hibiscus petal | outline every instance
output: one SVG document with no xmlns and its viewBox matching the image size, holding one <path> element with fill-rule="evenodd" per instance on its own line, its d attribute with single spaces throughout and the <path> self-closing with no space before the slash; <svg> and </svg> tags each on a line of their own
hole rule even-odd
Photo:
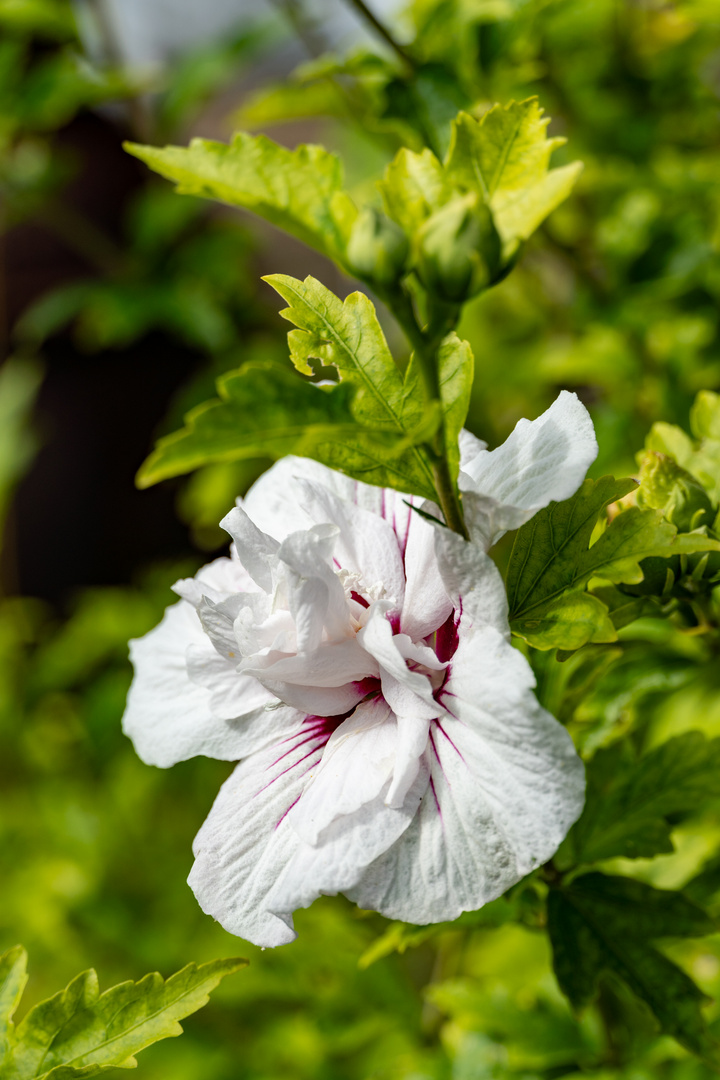
<svg viewBox="0 0 720 1080">
<path fill-rule="evenodd" d="M 369 868 L 356 887 L 346 891 L 350 899 L 389 917 L 422 924 L 455 919 L 463 911 L 476 909 L 495 898 L 537 866 L 550 858 L 583 808 L 584 770 L 567 733 L 538 703 L 531 691 L 535 681 L 525 658 L 491 627 L 473 633 L 461 625 L 461 640 L 446 689 L 448 709 L 456 715 L 436 722 L 432 736 L 431 784 L 415 818 L 400 840 Z"/>
<path fill-rule="evenodd" d="M 238 615 L 245 608 L 245 594 L 238 594 L 218 603 L 205 595 L 197 606 L 197 612 L 203 629 L 219 654 L 224 658 L 232 660 L 237 664 L 240 658 L 237 639 L 234 630 L 234 622 Z"/>
<path fill-rule="evenodd" d="M 258 528 L 242 508 L 236 506 L 221 520 L 220 525 L 233 539 L 239 560 L 255 583 L 268 594 L 273 588 L 272 559 L 277 553 L 280 546 L 279 542 Z"/>
<path fill-rule="evenodd" d="M 452 611 L 452 603 L 439 570 L 435 547 L 435 527 L 414 511 L 410 515 L 405 553 L 406 589 L 400 623 L 401 629 L 414 640 L 425 638 L 443 624 Z"/>
<path fill-rule="evenodd" d="M 340 530 L 333 524 L 314 525 L 311 529 L 291 534 L 283 542 L 278 553 L 278 559 L 289 568 L 290 572 L 287 576 L 289 606 L 298 627 L 298 650 L 313 647 L 313 641 L 319 641 L 318 629 L 325 628 L 331 641 L 341 640 L 351 635 L 352 629 L 343 585 L 332 567 L 331 562 Z M 324 589 L 305 588 L 304 581 L 320 581 Z"/>
<path fill-rule="evenodd" d="M 237 593 L 255 592 L 257 587 L 237 557 L 236 552 L 230 557 L 221 557 L 202 567 L 194 577 L 177 581 L 172 587 L 174 592 L 197 607 L 206 596 L 218 603 Z"/>
<path fill-rule="evenodd" d="M 341 498 L 353 501 L 357 482 L 311 459 L 288 455 L 277 462 L 254 483 L 239 504 L 262 530 L 281 541 L 294 532 L 307 529 L 313 522 L 304 504 L 302 490 L 298 481 L 306 479 L 325 486 Z"/>
<path fill-rule="evenodd" d="M 240 673 L 237 669 L 237 661 L 227 660 L 206 642 L 202 645 L 192 645 L 186 651 L 186 668 L 191 681 L 205 688 L 210 693 L 210 708 L 214 717 L 224 720 L 235 720 L 239 717 L 262 719 L 262 713 L 266 706 L 277 704 L 277 699 L 271 694 L 255 679 Z"/>
<path fill-rule="evenodd" d="M 499 570 L 480 543 L 466 540 L 448 529 L 437 527 L 435 531 L 435 541 L 440 571 L 447 593 L 452 598 L 453 608 L 464 614 L 474 627 L 491 626 L 509 638 L 507 594 Z"/>
<path fill-rule="evenodd" d="M 439 715 L 444 711 L 433 698 L 431 685 L 426 675 L 409 670 L 385 614 L 382 600 L 374 606 L 367 625 L 356 635 L 362 646 L 379 664 L 383 696 L 396 715 L 411 716 L 428 719 Z M 405 635 L 396 635 L 401 640 L 407 640 Z"/>
<path fill-rule="evenodd" d="M 466 429 L 461 429 L 459 437 L 459 443 L 461 462 L 461 468 L 464 468 L 467 463 L 471 461 L 483 450 L 487 450 L 487 443 L 474 435 Z"/>
<path fill-rule="evenodd" d="M 339 565 L 344 569 L 359 573 L 366 589 L 381 584 L 384 589 L 383 595 L 395 599 L 398 609 L 402 606 L 405 588 L 405 575 L 397 537 L 391 525 L 383 518 L 339 497 L 325 486 L 309 481 L 301 481 L 308 512 L 315 522 L 333 522 L 340 530 L 335 552 Z"/>
<path fill-rule="evenodd" d="M 243 662 L 242 669 L 245 674 L 253 676 L 281 701 L 305 713 L 320 715 L 338 715 L 354 708 L 368 694 L 361 680 L 378 675 L 377 663 L 353 639 L 341 643 L 323 645 L 311 656 L 256 655 Z"/>
<path fill-rule="evenodd" d="M 421 719 L 414 715 L 410 716 L 400 714 L 396 715 L 398 731 L 397 744 L 392 781 L 385 797 L 386 805 L 395 808 L 402 807 L 409 791 L 417 778 L 428 743 L 428 736 L 430 723 L 429 719 Z"/>
<path fill-rule="evenodd" d="M 361 877 L 369 864 L 394 845 L 412 822 L 428 783 L 428 768 L 423 758 L 417 776 L 401 807 L 389 807 L 385 801 L 386 785 L 376 797 L 364 803 L 355 812 L 336 817 L 324 830 L 317 846 L 301 843 L 292 853 L 280 876 L 267 897 L 267 905 L 282 918 L 287 919 L 287 913 L 309 905 L 322 894 L 330 895 L 351 890 Z"/>
<path fill-rule="evenodd" d="M 229 932 L 261 946 L 275 946 L 294 940 L 290 907 L 280 919 L 268 909 L 267 895 L 301 843 L 287 820 L 288 812 L 299 797 L 307 781 L 308 772 L 318 761 L 332 729 L 318 720 L 297 727 L 292 737 L 243 761 L 224 784 L 193 846 L 196 859 L 188 880 L 203 910 L 214 917 Z"/>
<path fill-rule="evenodd" d="M 257 696 L 248 700 L 242 715 L 226 721 L 213 713 L 210 690 L 190 679 L 186 665 L 186 653 L 190 647 L 197 646 L 220 658 L 209 644 L 193 607 L 184 600 L 167 609 L 162 622 L 144 637 L 130 642 L 130 656 L 136 670 L 123 719 L 123 729 L 132 740 L 138 754 L 146 763 L 166 767 L 194 756 L 201 755 L 226 760 L 233 760 L 284 735 L 288 722 L 296 723 L 289 710 L 259 711 Z"/>
<path fill-rule="evenodd" d="M 475 535 L 490 547 L 505 530 L 517 528 L 550 502 L 566 500 L 576 491 L 597 454 L 598 448 L 590 415 L 575 394 L 563 390 L 551 407 L 534 421 L 521 419 L 507 440 L 494 451 L 482 450 L 472 458 L 463 462 L 459 483 L 462 490 L 481 496 L 485 502 L 475 502 Z"/>
<path fill-rule="evenodd" d="M 354 480 L 313 460 L 289 455 L 281 459 L 259 478 L 239 503 L 260 529 L 281 541 L 293 532 L 307 528 L 312 522 L 304 502 L 304 494 L 298 480 L 306 480 L 321 485 L 342 499 L 383 518 L 390 524 L 397 536 L 402 550 L 405 544 L 410 512 L 405 502 L 413 500 L 411 496 Z"/>
<path fill-rule="evenodd" d="M 397 738 L 397 725 L 388 705 L 379 699 L 360 704 L 349 718 L 344 721 L 331 736 L 324 750 L 321 763 L 310 776 L 303 794 L 288 815 L 288 820 L 304 843 L 314 845 L 321 843 L 321 835 L 336 818 L 353 813 L 366 803 L 375 799 L 386 785 L 393 771 Z"/>
<path fill-rule="evenodd" d="M 322 644 L 314 653 L 277 657 L 272 654 L 250 657 L 243 661 L 242 670 L 260 679 L 311 687 L 342 687 L 351 682 L 379 675 L 379 668 L 376 660 L 353 638 L 341 642 Z"/>
</svg>

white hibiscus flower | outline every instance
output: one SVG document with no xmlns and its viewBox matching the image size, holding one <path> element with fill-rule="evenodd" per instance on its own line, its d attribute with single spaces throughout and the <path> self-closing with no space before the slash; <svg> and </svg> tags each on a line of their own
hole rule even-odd
<svg viewBox="0 0 720 1080">
<path fill-rule="evenodd" d="M 485 549 L 506 529 L 516 528 L 551 500 L 566 499 L 576 490 L 598 451 L 591 420 L 576 396 L 566 392 L 535 422 L 522 421 L 495 452 L 464 432 L 461 483 L 473 543 L 423 519 L 400 494 L 358 483 L 309 460 L 285 457 L 266 473 L 222 523 L 234 541 L 231 557 L 218 559 L 174 589 L 182 597 L 153 632 L 130 644 L 135 673 L 123 724 L 144 761 L 164 767 L 197 754 L 241 762 L 223 787 L 194 844 L 196 859 L 189 881 L 202 907 L 231 932 L 263 947 L 293 940 L 293 912 L 323 894 L 343 893 L 363 907 L 418 924 L 450 920 L 493 899 L 552 855 L 583 807 L 584 771 L 566 732 L 536 701 L 530 665 L 510 643 L 504 586 Z"/>
</svg>

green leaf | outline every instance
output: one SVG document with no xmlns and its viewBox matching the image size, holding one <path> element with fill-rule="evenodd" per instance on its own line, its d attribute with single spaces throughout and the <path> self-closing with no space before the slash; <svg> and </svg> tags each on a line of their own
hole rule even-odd
<svg viewBox="0 0 720 1080">
<path fill-rule="evenodd" d="M 238 126 L 256 128 L 296 119 L 319 116 L 346 116 L 347 108 L 345 100 L 337 85 L 329 79 L 303 83 L 293 79 L 260 90 L 249 97 L 231 118 Z"/>
<path fill-rule="evenodd" d="M 459 436 L 468 414 L 474 377 L 474 357 L 470 344 L 452 333 L 442 343 L 438 356 L 438 372 L 439 390 L 443 416 L 445 449 L 450 471 L 451 479 L 455 482 L 459 474 L 460 462 Z"/>
<path fill-rule="evenodd" d="M 575 650 L 588 643 L 608 643 L 617 640 L 616 629 L 606 606 L 602 601 L 587 592 L 571 591 L 557 598 L 553 598 L 533 608 L 530 617 L 518 617 L 512 621 L 512 631 L 535 648 L 545 650 L 556 648 L 567 650 Z"/>
<path fill-rule="evenodd" d="M 613 586 L 597 586 L 588 594 L 601 601 L 608 611 L 608 616 L 617 631 L 640 618 L 658 614 L 658 604 L 654 598 L 646 596 L 630 596 Z"/>
<path fill-rule="evenodd" d="M 582 168 L 580 161 L 549 171 L 549 160 L 553 150 L 565 142 L 563 138 L 547 138 L 546 129 L 550 119 L 544 117 L 535 97 L 522 102 L 512 102 L 504 107 L 496 105 L 478 120 L 462 112 L 455 122 L 445 171 L 453 184 L 465 190 L 477 191 L 492 210 L 497 228 L 503 241 L 505 259 L 511 256 L 521 241 L 527 239 L 547 216 L 568 196 Z"/>
<path fill-rule="evenodd" d="M 461 976 L 442 981 L 433 981 L 426 991 L 427 1000 L 452 1020 L 458 1031 L 482 1032 L 492 1041 L 463 1076 L 467 1080 L 512 1080 L 537 1080 L 541 1077 L 575 1075 L 578 1061 L 597 1059 L 598 1046 L 590 1025 L 579 1025 L 563 999 L 550 999 L 544 994 L 534 992 L 532 1008 L 497 979 L 490 981 Z M 503 1051 L 500 1059 L 507 1067 L 498 1072 L 487 1070 L 489 1048 Z M 454 1071 L 452 1080 L 460 1080 Z"/>
<path fill-rule="evenodd" d="M 77 38 L 77 29 L 71 4 L 64 0 L 0 0 L 0 27 L 4 32 L 32 35 L 58 40 L 71 40 Z"/>
<path fill-rule="evenodd" d="M 44 374 L 42 366 L 37 361 L 26 358 L 11 357 L 5 360 L 0 371 L 0 531 L 2 526 L 8 504 L 15 486 L 28 466 L 38 447 L 38 440 L 31 426 L 32 411 Z"/>
<path fill-rule="evenodd" d="M 469 343 L 460 339 L 455 333 L 451 333 L 442 343 L 438 353 L 438 379 L 445 449 L 452 481 L 456 481 L 459 473 L 460 462 L 459 435 L 468 414 L 474 374 L 474 357 Z M 408 406 L 416 410 L 418 402 L 422 402 L 424 393 L 421 382 L 416 355 L 412 354 L 404 379 L 404 395 Z M 415 424 L 421 423 L 422 411 L 415 418 Z M 404 418 L 407 423 L 410 419 L 406 406 Z"/>
<path fill-rule="evenodd" d="M 148 975 L 138 982 L 123 982 L 100 995 L 96 973 L 92 969 L 77 976 L 66 989 L 31 1009 L 10 1038 L 10 1049 L 0 1074 L 3 1080 L 70 1080 L 74 1077 L 91 1077 L 115 1067 L 130 1068 L 136 1065 L 135 1054 L 159 1040 L 182 1034 L 179 1021 L 206 1005 L 211 992 L 224 977 L 239 970 L 248 963 L 244 959 L 230 958 L 202 964 L 189 964 L 165 982 L 158 973 Z"/>
<path fill-rule="evenodd" d="M 469 105 L 468 97 L 460 87 L 455 71 L 444 64 L 429 62 L 415 67 L 411 76 L 399 76 L 389 81 L 383 89 L 384 106 L 380 118 L 383 125 L 396 130 L 403 142 L 418 140 L 429 145 L 435 152 L 442 155 L 446 152 L 451 135 L 451 124 L 460 109 Z"/>
<path fill-rule="evenodd" d="M 683 892 L 693 901 L 707 908 L 717 917 L 717 900 L 720 893 L 720 855 L 716 855 L 705 862 L 698 873 L 683 886 Z"/>
<path fill-rule="evenodd" d="M 378 185 L 382 194 L 386 212 L 411 236 L 428 217 L 452 198 L 454 192 L 437 157 L 427 148 L 418 154 L 403 147 L 388 166 L 383 179 Z"/>
<path fill-rule="evenodd" d="M 695 440 L 691 439 L 681 428 L 662 422 L 655 423 L 646 438 L 645 453 L 638 455 L 641 462 L 645 454 L 652 452 L 665 454 L 671 457 L 701 483 L 715 506 L 720 502 L 720 395 L 709 391 L 700 391 L 691 409 L 690 424 Z"/>
<path fill-rule="evenodd" d="M 288 335 L 291 357 L 297 369 L 304 374 L 314 374 L 311 361 L 320 360 L 322 364 L 335 366 L 342 382 L 352 385 L 357 392 L 352 404 L 352 413 L 358 423 L 390 435 L 406 435 L 418 442 L 430 438 L 439 418 L 428 417 L 412 371 L 405 380 L 395 364 L 371 302 L 364 293 L 355 292 L 343 302 L 311 276 L 303 282 L 284 275 L 271 275 L 265 279 L 291 305 L 280 314 L 299 328 Z M 324 459 L 326 464 L 339 468 L 364 481 L 435 499 L 432 467 L 426 451 L 417 445 L 389 459 L 380 446 L 374 460 L 363 450 L 358 459 L 349 445 L 347 454 Z M 455 369 L 458 355 L 456 350 L 451 357 L 446 356 L 447 387 L 458 388 L 461 380 Z"/>
<path fill-rule="evenodd" d="M 574 648 L 578 646 L 563 643 L 563 627 L 568 642 L 578 640 L 584 636 L 575 624 L 572 605 L 566 596 L 570 592 L 579 592 L 593 577 L 616 583 L 637 583 L 643 580 L 642 559 L 655 556 L 663 558 L 705 550 L 720 550 L 718 542 L 700 534 L 677 534 L 675 527 L 664 520 L 661 512 L 633 507 L 618 514 L 594 543 L 590 543 L 599 515 L 606 506 L 628 493 L 636 486 L 634 480 L 605 477 L 597 481 L 586 480 L 572 499 L 548 505 L 518 531 L 511 554 L 506 580 L 512 629 L 521 636 L 536 634 L 538 638 L 562 648 Z M 599 608 L 583 608 L 580 613 L 587 630 L 586 641 L 614 640 L 602 636 L 608 629 L 607 618 L 600 618 Z M 537 647 L 551 648 L 547 642 Z"/>
<path fill-rule="evenodd" d="M 708 439 L 720 442 L 720 395 L 708 390 L 701 390 L 697 396 L 690 411 L 690 424 L 693 435 L 699 440 Z"/>
<path fill-rule="evenodd" d="M 0 1076 L 7 1056 L 14 1029 L 12 1018 L 20 1002 L 28 977 L 26 972 L 27 966 L 27 955 L 22 946 L 16 946 L 0 957 Z"/>
<path fill-rule="evenodd" d="M 576 878 L 569 884 L 551 889 L 548 899 L 548 929 L 553 949 L 555 973 L 561 988 L 576 1009 L 581 1009 L 596 997 L 600 976 L 607 972 L 618 977 L 652 1010 L 662 1030 L 716 1069 L 720 1064 L 720 1048 L 707 1031 L 701 1010 L 704 995 L 690 978 L 651 944 L 656 938 L 702 936 L 713 932 L 714 924 L 702 910 L 678 892 L 659 890 L 633 879 L 591 873 Z"/>
<path fill-rule="evenodd" d="M 598 751 L 587 766 L 587 791 L 585 809 L 563 844 L 558 865 L 588 863 L 614 857 L 645 858 L 674 850 L 671 838 L 672 825 L 666 820 L 669 815 L 700 809 L 709 800 L 717 800 L 720 769 L 720 738 L 709 741 L 699 732 L 692 731 L 671 739 L 637 760 L 628 743 L 621 742 L 605 750 Z"/>
<path fill-rule="evenodd" d="M 542 912 L 542 903 L 536 890 L 531 886 L 518 888 L 486 904 L 480 910 L 464 912 L 455 920 L 422 926 L 395 921 L 367 948 L 358 961 L 359 969 L 365 969 L 381 959 L 395 952 L 403 954 L 409 949 L 415 948 L 445 932 L 469 929 L 498 927 L 508 923 L 529 922 L 536 924 L 538 914 Z"/>
<path fill-rule="evenodd" d="M 124 148 L 161 175 L 175 182 L 179 193 L 207 197 L 249 210 L 322 252 L 337 257 L 343 252 L 347 226 L 356 212 L 349 198 L 343 191 L 343 171 L 340 159 L 319 146 L 303 145 L 292 151 L 278 145 L 264 135 L 253 136 L 242 132 L 236 134 L 229 145 L 204 139 L 193 139 L 187 148 L 170 146 L 161 149 L 127 142 Z"/>
<path fill-rule="evenodd" d="M 362 428 L 352 411 L 353 385 L 319 387 L 272 363 L 253 361 L 222 376 L 217 383 L 219 398 L 195 407 L 185 419 L 186 428 L 159 440 L 156 448 L 139 470 L 136 483 L 142 488 L 213 462 L 228 462 L 260 457 L 278 458 L 290 453 L 312 457 L 339 468 L 357 458 L 367 469 L 391 467 L 375 463 L 377 459 L 391 461 L 403 448 L 395 432 Z"/>
</svg>

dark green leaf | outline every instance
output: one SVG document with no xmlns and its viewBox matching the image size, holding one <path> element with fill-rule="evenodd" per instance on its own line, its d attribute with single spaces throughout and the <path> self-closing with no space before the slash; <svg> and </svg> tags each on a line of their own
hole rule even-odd
<svg viewBox="0 0 720 1080">
<path fill-rule="evenodd" d="M 689 732 L 667 741 L 637 761 L 626 742 L 597 752 L 587 767 L 587 798 L 583 813 L 562 846 L 574 864 L 592 862 L 617 856 L 636 858 L 672 851 L 671 828 L 666 819 L 669 815 L 699 809 L 709 800 L 719 798 L 718 777 L 720 773 L 720 738 L 708 741 L 700 732 Z"/>
<path fill-rule="evenodd" d="M 718 897 L 720 893 L 720 854 L 708 860 L 702 867 L 699 873 L 683 886 L 683 892 L 693 901 L 709 908 L 713 914 L 717 915 Z"/>
<path fill-rule="evenodd" d="M 620 978 L 653 1012 L 663 1032 L 673 1036 L 685 1047 L 716 1068 L 720 1065 L 720 1047 L 708 1033 L 701 1010 L 704 995 L 690 978 L 651 944 L 656 938 L 702 936 L 713 932 L 714 924 L 702 910 L 678 892 L 658 890 L 640 881 L 591 873 L 575 879 L 569 884 L 551 890 L 548 900 L 548 928 L 553 949 L 555 973 L 561 988 L 576 1009 L 581 1009 L 594 999 L 602 973 L 611 973 Z"/>
</svg>

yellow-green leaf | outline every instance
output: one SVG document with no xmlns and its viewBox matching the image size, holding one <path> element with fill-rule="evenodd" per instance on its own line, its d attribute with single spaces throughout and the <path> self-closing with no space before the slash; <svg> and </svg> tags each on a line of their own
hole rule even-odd
<svg viewBox="0 0 720 1080">
<path fill-rule="evenodd" d="M 336 255 L 344 250 L 344 234 L 355 213 L 349 197 L 343 192 L 343 171 L 340 159 L 320 146 L 302 145 L 292 151 L 275 143 L 264 135 L 255 136 L 239 132 L 229 145 L 196 137 L 187 148 L 174 146 L 159 148 L 126 143 L 125 149 L 164 177 L 175 182 L 179 193 L 206 197 L 247 209 L 327 255 Z"/>
<path fill-rule="evenodd" d="M 547 138 L 546 128 L 550 118 L 545 118 L 535 97 L 522 102 L 512 102 L 506 106 L 495 105 L 478 120 L 462 112 L 455 121 L 446 167 L 449 180 L 460 189 L 478 191 L 493 213 L 497 229 L 502 239 L 505 257 L 512 255 L 521 241 L 527 239 L 550 213 L 568 196 L 582 168 L 580 161 L 550 171 L 549 160 L 553 150 L 564 143 L 564 138 Z"/>
<path fill-rule="evenodd" d="M 70 1080 L 74 1077 L 91 1077 L 112 1068 L 133 1068 L 136 1063 L 134 1055 L 154 1042 L 183 1033 L 179 1021 L 206 1005 L 211 992 L 224 977 L 239 970 L 247 964 L 246 959 L 228 958 L 199 965 L 191 963 L 166 981 L 156 972 L 138 981 L 121 983 L 100 995 L 96 972 L 89 970 L 76 977 L 66 989 L 32 1008 L 15 1030 L 8 1029 L 7 1051 L 0 1065 L 1 1080 Z M 13 1009 L 22 991 L 24 973 L 24 953 L 15 949 L 0 959 L 0 979 L 4 967 L 11 972 L 8 995 Z"/>
</svg>

